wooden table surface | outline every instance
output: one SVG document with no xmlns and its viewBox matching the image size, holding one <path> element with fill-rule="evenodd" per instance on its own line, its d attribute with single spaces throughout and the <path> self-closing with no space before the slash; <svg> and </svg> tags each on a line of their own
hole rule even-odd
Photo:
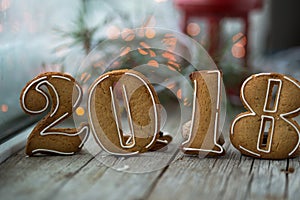
<svg viewBox="0 0 300 200">
<path fill-rule="evenodd" d="M 214 158 L 203 158 L 184 156 L 177 156 L 174 162 L 164 168 L 153 172 L 140 174 L 120 172 L 105 166 L 94 157 L 86 150 L 83 149 L 79 154 L 72 156 L 58 156 L 26 157 L 23 149 L 15 155 L 9 158 L 0 165 L 0 198 L 4 200 L 15 199 L 118 199 L 151 199 L 155 200 L 162 199 L 250 199 L 300 199 L 300 175 L 299 158 L 277 161 L 253 159 L 248 157 L 242 156 L 227 143 L 227 152 L 224 157 Z"/>
</svg>

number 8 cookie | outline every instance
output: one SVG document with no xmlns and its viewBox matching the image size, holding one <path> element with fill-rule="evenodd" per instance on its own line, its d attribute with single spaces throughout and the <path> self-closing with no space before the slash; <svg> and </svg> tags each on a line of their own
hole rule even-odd
<svg viewBox="0 0 300 200">
<path fill-rule="evenodd" d="M 52 102 L 52 105 L 50 111 L 35 127 L 28 138 L 26 148 L 26 154 L 31 155 L 39 153 L 71 155 L 80 150 L 88 135 L 89 131 L 88 125 L 82 125 L 78 130 L 75 128 L 52 128 L 56 125 L 72 115 L 72 113 L 80 104 L 82 93 L 81 87 L 77 84 L 74 78 L 69 75 L 55 72 L 48 72 L 38 76 L 29 82 L 22 91 L 20 98 L 20 103 L 23 110 L 30 114 L 38 114 L 46 112 Z M 43 87 L 47 87 L 48 93 L 44 91 Z M 74 96 L 74 103 L 72 100 Z"/>
<path fill-rule="evenodd" d="M 298 81 L 290 77 L 284 75 L 273 73 L 261 73 L 249 77 L 243 84 L 241 90 L 241 99 L 248 112 L 239 114 L 232 123 L 230 132 L 230 138 L 233 145 L 235 147 L 243 154 L 259 158 L 272 159 L 283 159 L 296 156 L 300 141 L 300 129 L 299 125 L 293 118 L 299 115 L 300 111 L 300 86 Z"/>
</svg>

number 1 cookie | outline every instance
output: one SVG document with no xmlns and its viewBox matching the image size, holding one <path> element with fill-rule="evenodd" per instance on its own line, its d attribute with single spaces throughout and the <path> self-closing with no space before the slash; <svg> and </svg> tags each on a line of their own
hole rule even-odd
<svg viewBox="0 0 300 200">
<path fill-rule="evenodd" d="M 80 150 L 88 135 L 89 131 L 88 125 L 84 124 L 78 129 L 74 128 L 54 128 L 54 126 L 71 116 L 73 111 L 79 106 L 81 100 L 82 94 L 81 88 L 75 80 L 74 78 L 69 75 L 55 72 L 48 72 L 38 76 L 29 82 L 22 91 L 20 98 L 20 103 L 22 108 L 25 112 L 33 115 L 45 112 L 50 108 L 49 113 L 40 121 L 36 125 L 28 138 L 26 148 L 26 155 L 32 155 L 38 153 L 54 154 L 71 155 Z"/>
<path fill-rule="evenodd" d="M 225 154 L 225 151 L 223 147 L 224 141 L 222 141 L 221 136 L 219 129 L 219 124 L 221 96 L 221 75 L 220 71 L 216 70 L 211 70 L 209 71 L 198 71 L 191 73 L 190 78 L 194 84 L 194 89 L 193 106 L 192 117 L 190 127 L 190 131 L 186 140 L 182 144 L 182 151 L 187 154 L 205 155 L 212 156 L 220 156 Z"/>
</svg>

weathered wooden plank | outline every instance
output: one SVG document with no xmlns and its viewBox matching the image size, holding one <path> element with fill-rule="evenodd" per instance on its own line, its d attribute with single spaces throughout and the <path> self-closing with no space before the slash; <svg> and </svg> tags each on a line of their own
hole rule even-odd
<svg viewBox="0 0 300 200">
<path fill-rule="evenodd" d="M 151 162 L 147 157 L 122 157 L 108 156 L 101 152 L 98 145 L 91 139 L 87 142 L 85 150 L 74 156 L 59 156 L 25 157 L 23 150 L 10 158 L 0 165 L 0 195 L 1 199 L 100 199 L 198 199 L 287 199 L 299 199 L 300 174 L 300 158 L 277 161 L 255 159 L 243 156 L 230 145 L 226 137 L 227 153 L 224 157 L 212 158 L 203 158 L 184 156 L 179 151 L 177 155 L 173 148 L 166 152 L 157 152 L 153 154 L 159 161 L 167 163 L 171 160 L 170 154 L 176 156 L 175 161 L 168 166 L 153 172 L 137 174 L 121 172 L 116 170 L 136 171 L 135 167 L 152 169 Z M 288 168 L 295 168 L 294 174 L 284 172 Z M 109 168 L 100 162 L 100 158 L 113 168 Z"/>
<path fill-rule="evenodd" d="M 224 184 L 224 180 L 222 180 L 222 176 L 217 176 L 218 172 L 220 169 L 216 164 L 219 158 L 204 158 L 192 157 L 184 156 L 169 166 L 168 170 L 166 171 L 160 179 L 152 192 L 149 197 L 149 199 L 209 199 L 215 196 L 214 188 L 219 188 L 219 184 Z M 222 159 L 222 167 L 226 168 L 228 158 L 231 153 L 227 153 Z M 216 182 L 211 178 L 212 174 L 215 175 Z"/>
<path fill-rule="evenodd" d="M 87 165 L 66 184 L 62 187 L 60 191 L 54 196 L 54 199 L 117 199 L 115 200 L 124 199 L 140 199 L 147 191 L 155 181 L 161 171 L 152 172 L 150 173 L 138 174 L 119 172 L 113 169 L 109 168 L 107 170 L 103 170 L 102 165 L 95 159 Z"/>
<path fill-rule="evenodd" d="M 277 198 L 282 199 L 286 198 L 285 190 L 286 178 L 284 173 L 280 169 L 286 169 L 287 161 L 275 161 L 254 159 L 242 156 L 230 148 L 229 149 L 226 156 L 218 158 L 208 158 L 204 159 L 183 157 L 183 159 L 171 165 L 161 178 L 151 194 L 149 199 L 218 199 L 222 198 L 227 199 L 272 199 Z M 173 190 L 171 194 L 167 191 Z"/>
<path fill-rule="evenodd" d="M 83 151 L 83 152 L 73 156 L 55 156 L 33 157 L 27 157 L 23 154 L 18 154 L 10 158 L 0 165 L 0 193 L 1 199 L 20 199 L 18 198 L 27 199 L 49 199 L 64 185 L 66 181 L 70 179 L 87 163 L 92 159 L 91 155 Z"/>
<path fill-rule="evenodd" d="M 253 158 L 241 156 L 235 149 L 232 154 L 232 159 L 234 159 L 237 163 L 238 164 L 233 166 L 231 171 L 229 171 L 227 175 L 226 173 L 227 180 L 226 187 L 220 194 L 223 198 L 224 199 L 246 199 L 246 198 L 249 193 L 249 183 L 250 183 L 252 179 L 252 175 L 250 175 L 250 174 L 254 160 Z"/>
<path fill-rule="evenodd" d="M 289 159 L 289 164 L 287 168 L 284 172 L 287 174 L 288 182 L 288 195 L 289 199 L 298 200 L 300 197 L 300 159 L 298 156 L 297 158 L 291 159 Z"/>
<path fill-rule="evenodd" d="M 252 168 L 251 172 L 252 178 L 248 185 L 249 189 L 249 196 L 246 196 L 250 199 L 287 199 L 286 188 L 286 174 L 281 170 L 285 170 L 287 165 L 287 160 L 263 160 L 255 159 Z"/>
<path fill-rule="evenodd" d="M 102 154 L 100 154 L 97 158 L 93 160 L 85 166 L 69 181 L 56 193 L 55 199 L 106 199 L 117 199 L 115 200 L 124 199 L 122 200 L 131 199 L 143 199 L 143 198 L 155 184 L 157 179 L 165 169 L 163 164 L 161 169 L 152 172 L 144 173 L 127 173 L 122 171 L 125 170 L 133 172 L 139 168 L 147 167 L 150 169 L 154 166 L 146 166 L 152 164 L 148 157 L 143 156 L 141 157 L 119 157 L 117 160 L 115 156 L 108 156 L 104 154 L 105 158 L 101 158 Z M 99 168 L 99 166 L 103 166 L 99 159 L 116 159 L 114 162 L 108 162 L 111 167 L 106 170 Z M 170 156 L 164 156 L 164 152 L 158 152 L 154 153 L 154 156 L 157 160 L 162 162 L 166 159 L 171 160 Z M 123 166 L 130 166 L 127 168 Z M 79 184 L 81 187 L 78 189 Z M 136 166 L 137 168 L 131 168 Z M 77 190 L 73 189 L 78 188 Z"/>
</svg>

